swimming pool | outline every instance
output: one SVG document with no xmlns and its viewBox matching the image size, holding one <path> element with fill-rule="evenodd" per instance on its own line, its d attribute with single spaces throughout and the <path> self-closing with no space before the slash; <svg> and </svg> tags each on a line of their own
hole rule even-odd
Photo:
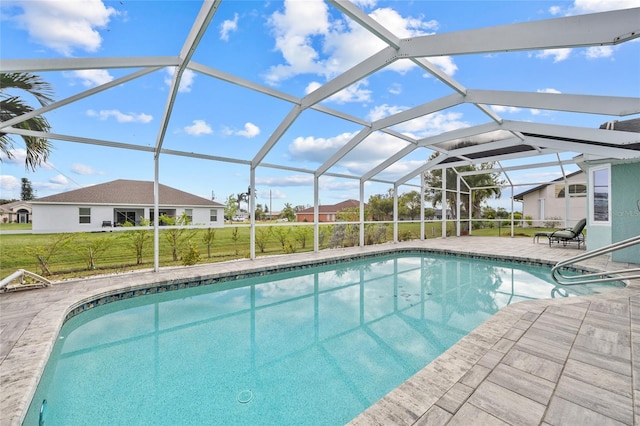
<svg viewBox="0 0 640 426">
<path fill-rule="evenodd" d="M 62 329 L 24 424 L 37 424 L 42 401 L 47 401 L 43 419 L 49 424 L 343 424 L 393 389 L 501 308 L 517 301 L 588 293 L 584 287 L 558 288 L 545 281 L 549 269 L 458 257 L 408 255 L 378 257 L 346 263 L 140 297 L 96 307 L 70 319 Z"/>
</svg>

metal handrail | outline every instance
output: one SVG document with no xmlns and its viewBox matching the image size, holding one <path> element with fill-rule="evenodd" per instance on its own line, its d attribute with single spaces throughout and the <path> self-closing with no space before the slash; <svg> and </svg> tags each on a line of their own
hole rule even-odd
<svg viewBox="0 0 640 426">
<path fill-rule="evenodd" d="M 557 283 L 563 285 L 571 285 L 617 281 L 624 279 L 631 279 L 640 278 L 640 274 L 635 274 L 640 272 L 640 268 L 631 268 L 613 271 L 605 271 L 601 272 L 584 274 L 576 276 L 569 276 L 562 274 L 561 269 L 571 264 L 639 244 L 640 244 L 640 235 L 639 235 L 600 248 L 559 262 L 552 268 L 551 273 L 552 279 Z"/>
</svg>

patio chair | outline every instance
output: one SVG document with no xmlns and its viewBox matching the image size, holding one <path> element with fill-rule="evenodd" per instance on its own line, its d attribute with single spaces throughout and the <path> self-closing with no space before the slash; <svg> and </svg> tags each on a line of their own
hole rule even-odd
<svg viewBox="0 0 640 426">
<path fill-rule="evenodd" d="M 586 225 L 586 218 L 579 220 L 573 228 L 569 228 L 559 229 L 552 232 L 537 232 L 534 236 L 534 241 L 538 241 L 540 236 L 546 236 L 549 241 L 549 245 L 551 246 L 553 242 L 561 243 L 565 246 L 571 242 L 577 242 L 579 248 L 582 243 L 584 243 L 584 237 L 582 233 Z"/>
</svg>

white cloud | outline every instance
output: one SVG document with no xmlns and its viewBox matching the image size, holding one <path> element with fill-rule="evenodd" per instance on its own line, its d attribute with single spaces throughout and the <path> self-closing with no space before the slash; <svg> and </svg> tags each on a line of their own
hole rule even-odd
<svg viewBox="0 0 640 426">
<path fill-rule="evenodd" d="M 562 93 L 559 90 L 551 88 L 545 88 L 543 89 L 538 89 L 537 92 L 540 93 L 549 93 L 558 94 Z"/>
<path fill-rule="evenodd" d="M 202 120 L 193 120 L 193 125 L 184 127 L 183 129 L 187 134 L 195 136 L 199 136 L 205 134 L 209 134 L 213 133 L 212 129 L 206 121 Z"/>
<path fill-rule="evenodd" d="M 511 114 L 520 112 L 523 109 L 516 107 L 497 105 L 491 105 L 490 108 L 494 111 L 498 113 L 511 113 Z"/>
<path fill-rule="evenodd" d="M 49 179 L 49 181 L 51 184 L 58 185 L 66 185 L 70 182 L 69 181 L 64 175 L 60 174 L 59 174 Z"/>
<path fill-rule="evenodd" d="M 400 95 L 402 92 L 402 87 L 401 85 L 397 83 L 392 83 L 388 89 L 388 92 L 395 95 Z"/>
<path fill-rule="evenodd" d="M 236 14 L 235 12 L 233 20 L 224 20 L 220 27 L 220 39 L 227 41 L 229 40 L 229 33 L 237 31 L 238 25 L 237 27 L 239 17 L 237 12 Z"/>
<path fill-rule="evenodd" d="M 84 70 L 74 71 L 71 73 L 65 73 L 65 75 L 71 75 L 72 78 L 77 78 L 81 80 L 81 84 L 87 87 L 92 87 L 97 86 L 111 82 L 114 78 L 110 75 L 108 71 L 102 70 L 91 69 L 89 70 Z"/>
<path fill-rule="evenodd" d="M 613 10 L 626 9 L 640 6 L 640 2 L 637 0 L 576 0 L 573 6 L 570 10 L 570 14 L 582 14 L 599 12 Z"/>
<path fill-rule="evenodd" d="M 123 113 L 118 110 L 100 110 L 98 113 L 94 110 L 88 110 L 87 115 L 91 117 L 96 117 L 102 120 L 106 120 L 110 117 L 115 118 L 118 122 L 123 123 L 131 123 L 135 122 L 142 123 L 149 123 L 153 118 L 151 115 L 143 113 Z"/>
<path fill-rule="evenodd" d="M 288 148 L 289 152 L 295 161 L 323 162 L 327 159 L 336 151 L 352 139 L 355 133 L 343 133 L 334 137 L 326 138 L 307 136 L 306 137 L 300 136 L 295 138 Z"/>
<path fill-rule="evenodd" d="M 585 53 L 586 59 L 592 59 L 607 58 L 612 56 L 614 51 L 613 47 L 609 46 L 593 46 L 586 49 Z"/>
<path fill-rule="evenodd" d="M 566 60 L 570 55 L 572 49 L 568 48 L 561 48 L 559 49 L 546 49 L 535 55 L 538 58 L 544 59 L 549 58 L 553 58 L 554 63 L 560 62 Z"/>
<path fill-rule="evenodd" d="M 178 92 L 185 93 L 191 92 L 191 86 L 193 85 L 196 75 L 192 70 L 185 69 L 182 75 L 179 86 Z M 171 87 L 172 80 L 175 73 L 175 67 L 166 67 L 167 76 L 164 83 Z"/>
<path fill-rule="evenodd" d="M 288 175 L 290 176 L 278 177 L 268 177 L 256 178 L 256 185 L 275 186 L 304 186 L 313 185 L 313 175 Z"/>
<path fill-rule="evenodd" d="M 100 175 L 105 173 L 98 171 L 97 171 L 90 166 L 84 164 L 78 163 L 74 163 L 71 167 L 71 171 L 76 174 L 81 175 Z"/>
<path fill-rule="evenodd" d="M 14 196 L 10 197 L 6 195 L 7 192 L 11 193 L 15 193 L 16 190 L 21 190 L 21 180 L 15 176 L 7 175 L 0 175 L 0 188 L 3 192 L 3 198 L 14 198 Z"/>
<path fill-rule="evenodd" d="M 260 128 L 252 123 L 251 122 L 247 122 L 246 124 L 245 122 L 244 130 L 242 130 L 235 132 L 236 135 L 241 136 L 248 138 L 252 138 L 260 134 Z"/>
<path fill-rule="evenodd" d="M 117 11 L 110 7 L 106 7 L 101 0 L 69 0 L 65 1 L 47 0 L 23 1 L 15 3 L 22 9 L 23 13 L 13 18 L 20 26 L 28 32 L 30 39 L 39 44 L 52 49 L 66 56 L 72 56 L 74 50 L 78 49 L 90 52 L 95 52 L 101 47 L 102 38 L 98 30 L 107 27 L 111 17 L 117 15 Z"/>
<path fill-rule="evenodd" d="M 275 85 L 282 81 L 300 74 L 314 74 L 322 76 L 328 80 L 334 76 L 350 68 L 385 47 L 385 43 L 351 20 L 332 19 L 324 2 L 314 0 L 305 1 L 285 0 L 284 10 L 276 12 L 270 17 L 269 22 L 276 40 L 276 50 L 282 54 L 284 63 L 271 67 L 265 77 L 268 83 Z M 388 8 L 379 8 L 370 13 L 371 17 L 384 25 L 399 38 L 413 37 L 432 33 L 437 27 L 437 21 L 427 21 L 422 17 L 403 17 L 395 10 Z M 414 67 L 413 62 L 400 60 L 385 68 L 402 73 Z M 450 58 L 433 58 L 435 63 L 450 74 L 457 69 Z M 365 3 L 370 7 L 375 6 L 373 1 Z"/>
<path fill-rule="evenodd" d="M 4 152 L 0 152 L 0 158 L 4 164 L 4 162 L 17 165 L 24 165 L 26 158 L 26 150 L 21 148 L 16 148 L 18 149 L 13 149 L 9 150 L 10 157 L 6 154 Z"/>
<path fill-rule="evenodd" d="M 371 102 L 371 90 L 364 89 L 369 83 L 365 80 L 361 80 L 349 86 L 326 99 L 327 102 L 334 102 L 340 104 L 355 102 Z M 323 85 L 316 81 L 309 83 L 305 89 L 305 94 L 309 94 Z"/>
</svg>

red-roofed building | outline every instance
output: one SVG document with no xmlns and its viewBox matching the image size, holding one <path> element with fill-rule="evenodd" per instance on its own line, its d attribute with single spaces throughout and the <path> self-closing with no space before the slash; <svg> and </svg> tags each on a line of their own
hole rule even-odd
<svg viewBox="0 0 640 426">
<path fill-rule="evenodd" d="M 360 206 L 360 202 L 356 200 L 348 200 L 332 205 L 318 205 L 319 213 L 318 222 L 336 222 L 336 218 L 338 213 L 346 209 L 353 208 L 357 208 Z M 314 208 L 312 207 L 296 212 L 296 222 L 314 222 Z"/>
</svg>

